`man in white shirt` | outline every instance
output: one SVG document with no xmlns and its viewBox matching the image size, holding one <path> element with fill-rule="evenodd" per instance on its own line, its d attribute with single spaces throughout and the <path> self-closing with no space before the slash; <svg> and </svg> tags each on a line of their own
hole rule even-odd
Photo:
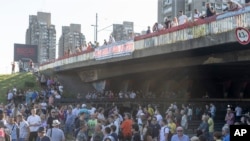
<svg viewBox="0 0 250 141">
<path fill-rule="evenodd" d="M 179 11 L 179 15 L 180 15 L 178 18 L 179 25 L 185 24 L 188 20 L 188 17 L 187 16 L 183 14 L 183 11 Z"/>
<path fill-rule="evenodd" d="M 27 119 L 28 124 L 29 122 L 29 128 L 30 132 L 29 141 L 31 141 L 36 140 L 37 136 L 37 134 L 38 128 L 39 128 L 41 124 L 41 120 L 40 116 L 36 115 L 36 109 L 34 108 L 32 109 L 31 110 L 31 114 Z"/>
<path fill-rule="evenodd" d="M 242 115 L 242 109 L 237 103 L 237 106 L 235 108 L 236 117 L 236 121 L 238 121 L 239 122 Z"/>
<path fill-rule="evenodd" d="M 168 135 L 170 130 L 168 126 L 167 127 L 167 123 L 166 119 L 163 119 L 161 122 L 160 137 L 160 141 L 169 141 L 168 138 L 169 140 Z"/>
</svg>

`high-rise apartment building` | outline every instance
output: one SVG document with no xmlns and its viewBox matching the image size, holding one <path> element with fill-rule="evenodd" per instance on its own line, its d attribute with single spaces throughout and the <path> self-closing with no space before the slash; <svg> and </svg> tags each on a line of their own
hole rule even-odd
<svg viewBox="0 0 250 141">
<path fill-rule="evenodd" d="M 132 39 L 134 35 L 134 26 L 133 22 L 124 21 L 123 24 L 113 24 L 113 37 L 114 37 L 116 41 L 127 40 Z"/>
<path fill-rule="evenodd" d="M 29 26 L 27 30 L 26 31 L 26 39 L 25 43 L 28 44 L 33 45 L 37 45 L 38 47 L 38 63 L 43 63 L 55 59 L 56 55 L 56 32 L 55 25 L 52 25 L 51 22 L 51 13 L 37 12 L 37 15 L 30 15 L 29 18 Z"/>
<path fill-rule="evenodd" d="M 209 2 L 210 2 L 212 7 L 216 10 L 216 13 L 221 13 L 227 6 L 226 0 L 158 0 L 158 23 L 162 23 L 163 24 L 165 16 L 166 17 L 172 20 L 174 17 L 178 17 L 178 13 L 179 11 L 183 11 L 185 15 L 187 15 L 191 21 L 193 18 L 194 9 L 196 9 L 203 14 L 207 13 L 206 12 L 206 3 Z M 245 3 L 245 0 L 238 0 L 239 3 Z"/>
<path fill-rule="evenodd" d="M 60 37 L 59 42 L 58 53 L 58 57 L 61 57 L 65 55 L 66 52 L 67 54 L 69 50 L 71 53 L 75 53 L 77 48 L 80 47 L 84 46 L 86 44 L 86 40 L 84 35 L 81 32 L 81 25 L 79 24 L 70 24 L 70 26 L 63 26 L 62 29 L 62 35 Z"/>
</svg>

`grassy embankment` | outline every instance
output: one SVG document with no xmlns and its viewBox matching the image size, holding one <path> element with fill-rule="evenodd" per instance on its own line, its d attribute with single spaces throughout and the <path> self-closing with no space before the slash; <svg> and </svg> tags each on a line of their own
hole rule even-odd
<svg viewBox="0 0 250 141">
<path fill-rule="evenodd" d="M 13 88 L 15 85 L 17 89 L 21 89 L 24 90 L 28 88 L 34 89 L 39 91 L 40 89 L 39 85 L 36 82 L 36 78 L 32 73 L 28 73 L 24 72 L 26 73 L 18 73 L 6 75 L 0 75 L 0 102 L 6 103 L 7 96 L 7 92 L 9 89 L 13 89 Z"/>
</svg>

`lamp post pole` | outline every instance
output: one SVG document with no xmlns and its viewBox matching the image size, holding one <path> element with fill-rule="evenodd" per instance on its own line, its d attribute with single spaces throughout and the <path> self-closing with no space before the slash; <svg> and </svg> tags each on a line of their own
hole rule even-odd
<svg viewBox="0 0 250 141">
<path fill-rule="evenodd" d="M 90 25 L 94 27 L 94 41 L 96 41 L 96 25 Z"/>
<path fill-rule="evenodd" d="M 95 32 L 96 36 L 96 37 L 95 41 L 97 42 L 98 38 L 98 31 L 97 33 L 98 29 L 98 14 L 96 12 L 96 23 L 95 28 L 96 26 L 95 30 L 96 34 Z"/>
</svg>

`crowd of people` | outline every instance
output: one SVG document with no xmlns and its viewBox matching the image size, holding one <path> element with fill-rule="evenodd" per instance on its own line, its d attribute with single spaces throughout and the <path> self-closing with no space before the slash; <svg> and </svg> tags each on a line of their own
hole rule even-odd
<svg viewBox="0 0 250 141">
<path fill-rule="evenodd" d="M 210 2 L 209 2 L 207 3 L 206 4 L 206 12 L 207 13 L 203 14 L 197 10 L 199 9 L 194 9 L 192 20 L 191 20 L 186 16 L 182 10 L 180 11 L 179 12 L 178 17 L 173 17 L 173 19 L 169 19 L 168 17 L 165 17 L 163 22 L 162 24 L 157 22 L 153 25 L 152 30 L 152 32 L 157 32 L 162 30 L 167 29 L 181 25 L 185 24 L 186 23 L 191 21 L 195 21 L 203 19 L 208 18 L 217 14 L 218 14 L 215 9 L 215 8 L 212 7 Z M 242 5 L 238 2 L 234 0 L 229 0 L 227 1 L 228 5 L 225 9 L 223 9 L 224 12 L 228 11 L 232 11 L 237 10 L 243 7 L 244 6 L 249 6 L 250 4 L 250 2 L 249 2 L 244 5 Z M 151 33 L 151 29 L 149 25 L 148 28 L 146 32 L 147 34 Z"/>
<path fill-rule="evenodd" d="M 51 99 L 63 94 L 63 87 L 56 78 L 45 77 L 42 73 L 39 78 L 41 86 L 46 89 L 41 96 L 37 97 L 33 90 L 28 89 L 25 95 L 33 95 L 23 101 L 15 97 L 19 90 L 15 87 L 7 92 L 13 94 L 12 98 L 8 97 L 8 104 L 0 104 L 0 133 L 3 129 L 6 138 L 10 137 L 12 141 L 69 141 L 73 140 L 78 141 L 149 141 L 178 141 L 180 137 L 184 141 L 210 141 L 222 139 L 225 141 L 229 141 L 229 127 L 234 124 L 238 125 L 241 124 L 250 125 L 250 119 L 249 115 L 243 115 L 243 109 L 239 105 L 226 107 L 225 124 L 220 131 L 215 131 L 217 113 L 216 115 L 217 108 L 213 103 L 205 104 L 201 108 L 192 104 L 176 103 L 169 104 L 164 113 L 160 112 L 157 106 L 151 104 L 143 105 L 138 104 L 136 114 L 131 111 L 122 111 L 121 108 L 114 104 L 110 107 L 97 106 L 98 103 L 93 104 L 82 101 L 77 103 L 67 104 L 53 102 Z M 195 130 L 195 135 L 189 135 L 184 133 L 191 129 L 188 125 L 194 120 L 200 119 L 201 123 Z M 135 98 L 140 92 L 135 91 L 131 91 L 120 95 L 131 98 Z M 93 95 L 86 95 L 87 98 Z M 106 95 L 110 95 L 110 90 Z"/>
</svg>

